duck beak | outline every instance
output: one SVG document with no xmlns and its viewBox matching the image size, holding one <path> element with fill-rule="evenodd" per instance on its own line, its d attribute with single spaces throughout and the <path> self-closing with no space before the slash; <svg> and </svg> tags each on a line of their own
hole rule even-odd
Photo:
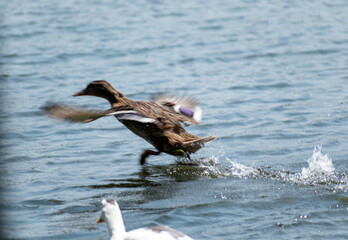
<svg viewBox="0 0 348 240">
<path fill-rule="evenodd" d="M 86 91 L 84 90 L 81 91 L 74 94 L 72 95 L 75 96 L 80 96 L 87 95 Z"/>
<path fill-rule="evenodd" d="M 96 222 L 97 223 L 104 223 L 105 221 L 100 217 L 99 217 Z"/>
</svg>

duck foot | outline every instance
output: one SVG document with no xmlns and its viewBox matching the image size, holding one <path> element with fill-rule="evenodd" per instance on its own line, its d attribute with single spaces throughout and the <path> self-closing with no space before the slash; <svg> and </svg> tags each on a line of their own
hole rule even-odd
<svg viewBox="0 0 348 240">
<path fill-rule="evenodd" d="M 189 154 L 187 153 L 185 153 L 186 157 L 190 162 L 176 162 L 180 165 L 187 166 L 199 166 L 199 164 L 193 161 L 192 160 Z"/>
<path fill-rule="evenodd" d="M 162 152 L 158 151 L 158 152 L 150 150 L 146 150 L 142 153 L 140 161 L 141 166 L 142 165 L 144 165 L 147 157 L 150 155 L 158 155 Z"/>
<path fill-rule="evenodd" d="M 199 164 L 198 163 L 193 161 L 188 153 L 186 153 L 186 156 L 189 160 L 191 162 L 186 164 L 186 165 L 191 166 L 199 166 Z"/>
</svg>

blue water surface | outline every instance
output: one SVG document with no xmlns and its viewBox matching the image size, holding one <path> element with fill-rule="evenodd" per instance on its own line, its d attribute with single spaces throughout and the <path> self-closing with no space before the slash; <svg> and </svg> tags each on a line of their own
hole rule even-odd
<svg viewBox="0 0 348 240">
<path fill-rule="evenodd" d="M 0 89 L 1 101 L 1 196 L 0 200 L 2 227 L 1 239 L 108 239 L 107 226 L 96 224 L 103 198 L 114 198 L 119 202 L 127 230 L 146 226 L 167 225 L 197 239 L 348 239 L 348 233 L 348 27 L 348 1 L 278 1 L 262 0 L 240 1 L 201 0 L 183 1 L 127 1 L 123 0 L 25 1 L 1 1 L 0 33 L 1 49 Z M 199 166 L 182 165 L 185 160 L 164 154 L 149 157 L 147 166 L 139 166 L 139 156 L 144 149 L 154 149 L 147 142 L 135 135 L 111 116 L 86 124 L 73 124 L 54 120 L 44 115 L 40 108 L 47 104 L 56 102 L 94 109 L 109 109 L 109 104 L 103 99 L 92 97 L 72 97 L 73 93 L 81 91 L 91 80 L 105 79 L 129 98 L 136 100 L 148 100 L 155 94 L 162 92 L 195 96 L 200 101 L 203 112 L 202 125 L 186 127 L 188 132 L 201 136 L 216 135 L 217 139 L 191 157 Z"/>
</svg>

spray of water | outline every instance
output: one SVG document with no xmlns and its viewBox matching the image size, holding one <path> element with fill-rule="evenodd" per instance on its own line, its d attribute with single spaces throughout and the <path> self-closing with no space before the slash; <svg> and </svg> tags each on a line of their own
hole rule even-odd
<svg viewBox="0 0 348 240">
<path fill-rule="evenodd" d="M 266 168 L 261 167 L 257 168 L 244 165 L 233 161 L 227 157 L 226 158 L 222 156 L 218 157 L 211 156 L 210 158 L 201 159 L 199 166 L 202 170 L 202 176 L 211 177 L 222 177 L 231 176 L 241 178 L 262 178 L 271 179 L 277 181 L 284 181 L 304 185 L 312 185 L 316 186 L 321 185 L 328 186 L 330 189 L 348 191 L 348 184 L 347 175 L 343 173 L 339 175 L 336 172 L 332 160 L 328 155 L 321 152 L 321 146 L 319 146 L 314 148 L 312 155 L 307 161 L 308 165 L 307 167 L 302 168 L 301 172 L 295 173 L 288 171 L 281 170 L 280 172 L 268 167 Z M 219 158 L 225 158 L 227 163 L 221 163 Z"/>
<path fill-rule="evenodd" d="M 310 159 L 307 160 L 308 164 L 308 168 L 302 168 L 302 173 L 301 171 L 300 179 L 304 181 L 314 181 L 325 182 L 329 179 L 333 177 L 334 175 L 335 170 L 331 159 L 326 153 L 324 156 L 321 152 L 321 146 L 314 148 L 313 153 Z"/>
</svg>

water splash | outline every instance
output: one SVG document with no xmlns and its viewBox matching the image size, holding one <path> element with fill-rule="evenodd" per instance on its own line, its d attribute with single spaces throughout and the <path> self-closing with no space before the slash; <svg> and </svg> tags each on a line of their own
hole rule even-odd
<svg viewBox="0 0 348 240">
<path fill-rule="evenodd" d="M 325 186 L 334 191 L 339 190 L 348 191 L 348 178 L 346 173 L 338 174 L 335 170 L 332 160 L 328 155 L 321 152 L 321 145 L 314 148 L 311 158 L 307 159 L 308 167 L 302 168 L 301 172 L 294 172 L 283 170 L 275 170 L 270 167 L 260 167 L 256 168 L 244 165 L 233 161 L 226 156 L 227 164 L 226 161 L 220 162 L 220 157 L 216 157 L 212 156 L 208 158 L 203 158 L 199 160 L 198 166 L 202 171 L 200 176 L 211 177 L 222 177 L 231 176 L 241 178 L 254 178 L 271 179 L 275 181 L 283 181 L 302 185 Z"/>
<path fill-rule="evenodd" d="M 314 148 L 313 153 L 310 159 L 307 160 L 308 164 L 308 168 L 303 168 L 300 176 L 301 180 L 306 181 L 313 181 L 326 182 L 326 181 L 334 176 L 335 169 L 333 165 L 332 161 L 327 154 L 323 155 L 321 152 L 321 146 L 318 146 Z"/>
<path fill-rule="evenodd" d="M 214 176 L 215 177 L 221 177 L 232 176 L 241 178 L 245 178 L 253 176 L 255 176 L 258 174 L 258 170 L 252 167 L 249 167 L 244 165 L 240 163 L 234 162 L 231 159 L 227 158 L 228 164 L 223 164 L 225 163 L 220 162 L 220 157 L 211 156 L 211 157 L 203 159 L 199 162 L 199 167 L 203 169 L 204 169 L 203 174 L 205 176 L 210 177 Z"/>
<path fill-rule="evenodd" d="M 219 157 L 215 157 L 213 154 L 211 157 L 202 159 L 199 165 L 200 168 L 203 169 L 203 174 L 201 175 L 208 177 L 225 177 L 230 175 L 227 168 L 219 161 Z"/>
<path fill-rule="evenodd" d="M 347 173 L 344 172 L 340 174 L 336 172 L 331 158 L 326 154 L 321 153 L 321 145 L 314 148 L 311 158 L 307 159 L 308 167 L 303 167 L 301 173 L 289 173 L 284 176 L 283 179 L 290 182 L 298 184 L 317 186 L 324 186 L 332 191 L 336 191 L 341 190 L 345 192 L 348 191 L 348 182 Z"/>
<path fill-rule="evenodd" d="M 232 175 L 236 177 L 243 178 L 254 176 L 257 176 L 259 173 L 260 172 L 256 169 L 252 167 L 249 167 L 239 163 L 234 162 L 230 160 L 231 166 L 230 170 Z"/>
</svg>

